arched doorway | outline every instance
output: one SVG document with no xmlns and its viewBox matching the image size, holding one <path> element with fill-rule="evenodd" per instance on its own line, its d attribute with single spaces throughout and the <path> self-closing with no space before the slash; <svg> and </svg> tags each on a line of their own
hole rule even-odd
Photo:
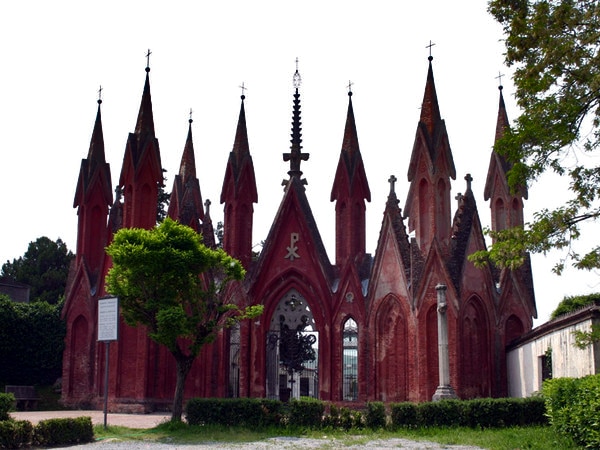
<svg viewBox="0 0 600 450">
<path fill-rule="evenodd" d="M 266 342 L 266 389 L 267 397 L 284 401 L 302 396 L 318 398 L 318 333 L 315 326 L 314 318 L 306 300 L 296 289 L 290 289 L 280 300 L 272 316 Z"/>
</svg>

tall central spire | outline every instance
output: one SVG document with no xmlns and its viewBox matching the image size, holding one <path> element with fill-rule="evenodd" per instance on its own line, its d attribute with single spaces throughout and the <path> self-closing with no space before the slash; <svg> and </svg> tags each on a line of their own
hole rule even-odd
<svg viewBox="0 0 600 450">
<path fill-rule="evenodd" d="M 291 149 L 290 153 L 283 153 L 283 161 L 290 161 L 290 169 L 287 173 L 292 177 L 300 177 L 302 173 L 300 166 L 301 161 L 306 161 L 309 157 L 309 153 L 302 153 L 301 138 L 300 100 L 299 88 L 301 84 L 301 77 L 298 70 L 298 60 L 296 57 L 296 70 L 293 77 L 293 83 L 295 90 L 294 99 L 291 140 Z"/>
</svg>

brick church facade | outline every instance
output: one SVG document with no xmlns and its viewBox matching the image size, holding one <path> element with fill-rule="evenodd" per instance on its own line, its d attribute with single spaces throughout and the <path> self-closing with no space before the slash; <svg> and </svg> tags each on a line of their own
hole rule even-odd
<svg viewBox="0 0 600 450">
<path fill-rule="evenodd" d="M 229 289 L 230 299 L 242 305 L 263 304 L 261 320 L 247 321 L 219 333 L 215 341 L 203 349 L 188 378 L 184 397 L 262 397 L 286 399 L 303 395 L 336 402 L 392 401 L 430 401 L 439 384 L 437 286 L 446 285 L 449 377 L 452 388 L 460 398 L 507 396 L 506 344 L 530 330 L 536 313 L 530 263 L 515 271 L 474 267 L 466 256 L 486 247 L 469 174 L 465 178 L 465 191 L 452 201 L 450 191 L 456 172 L 445 123 L 440 114 L 430 56 L 422 104 L 411 156 L 407 166 L 409 190 L 402 209 L 395 190 L 396 178 L 391 177 L 375 254 L 366 254 L 365 203 L 372 198 L 358 142 L 351 91 L 338 168 L 324 168 L 323 176 L 332 176 L 331 202 L 335 202 L 335 263 L 329 260 L 306 195 L 301 163 L 309 164 L 309 154 L 302 151 L 299 82 L 293 94 L 291 148 L 283 157 L 289 164 L 281 202 L 259 256 L 252 254 L 253 204 L 258 204 L 257 185 L 247 134 L 243 96 L 232 150 L 225 168 L 220 200 L 224 208 L 223 249 L 240 260 L 248 272 L 245 280 Z M 82 162 L 73 205 L 78 210 L 78 235 L 76 257 L 70 272 L 63 315 L 67 324 L 66 348 L 64 354 L 62 399 L 67 404 L 100 407 L 104 396 L 105 343 L 97 341 L 97 301 L 106 295 L 104 278 L 111 263 L 104 250 L 120 227 L 152 228 L 156 224 L 157 200 L 163 180 L 160 150 L 154 126 L 148 67 L 135 130 L 128 136 L 115 198 L 109 165 L 105 160 L 100 101 L 87 157 Z M 111 411 L 147 411 L 166 408 L 172 403 L 175 381 L 175 362 L 167 350 L 148 339 L 143 327 L 133 328 L 121 322 L 118 341 L 111 343 L 107 392 Z M 206 245 L 216 245 L 208 201 L 204 205 L 196 168 L 191 122 L 179 169 L 172 186 L 168 215 L 203 234 Z M 506 175 L 511 165 L 492 150 L 484 196 L 490 203 L 493 230 L 523 224 L 523 204 L 527 191 L 510 192 Z M 509 124 L 501 90 L 495 139 L 499 138 Z"/>
</svg>

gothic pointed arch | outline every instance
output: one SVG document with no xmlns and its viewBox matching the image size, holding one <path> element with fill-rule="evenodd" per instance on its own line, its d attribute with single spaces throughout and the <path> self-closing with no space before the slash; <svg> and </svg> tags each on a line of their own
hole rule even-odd
<svg viewBox="0 0 600 450">
<path fill-rule="evenodd" d="M 380 304 L 375 317 L 375 381 L 378 400 L 387 402 L 391 401 L 395 402 L 407 400 L 407 377 L 408 371 L 407 364 L 408 360 L 407 343 L 407 324 L 399 299 L 389 294 Z"/>
<path fill-rule="evenodd" d="M 358 384 L 359 336 L 359 329 L 356 321 L 351 315 L 344 320 L 342 327 L 342 397 L 344 401 L 354 401 L 358 400 Z"/>
<path fill-rule="evenodd" d="M 297 289 L 291 287 L 280 299 L 271 315 L 269 322 L 269 328 L 266 339 L 267 352 L 266 359 L 266 387 L 267 397 L 285 401 L 303 396 L 310 397 L 318 397 L 318 333 L 312 312 L 307 301 Z"/>
<path fill-rule="evenodd" d="M 475 398 L 488 397 L 492 394 L 491 389 L 491 378 L 492 374 L 491 361 L 491 345 L 489 335 L 489 321 L 481 299 L 473 295 L 465 304 L 461 312 L 461 362 L 460 377 L 461 385 L 460 390 L 462 398 Z"/>
</svg>

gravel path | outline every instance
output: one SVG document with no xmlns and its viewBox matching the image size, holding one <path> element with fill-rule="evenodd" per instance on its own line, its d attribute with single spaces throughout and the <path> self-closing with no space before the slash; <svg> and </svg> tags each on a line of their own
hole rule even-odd
<svg viewBox="0 0 600 450">
<path fill-rule="evenodd" d="M 187 450 L 207 449 L 212 450 L 269 450 L 284 449 L 288 450 L 317 449 L 329 450 L 334 449 L 392 449 L 404 449 L 437 450 L 443 449 L 462 450 L 481 450 L 481 447 L 454 445 L 443 445 L 431 442 L 409 440 L 400 438 L 386 439 L 380 439 L 364 442 L 364 436 L 349 436 L 343 440 L 325 437 L 321 439 L 286 437 L 277 437 L 254 442 L 239 444 L 212 442 L 190 445 L 159 443 L 148 441 L 120 441 L 108 439 L 89 444 L 65 447 L 60 448 L 75 450 Z M 35 424 L 42 420 L 52 418 L 90 416 L 94 424 L 101 426 L 104 422 L 104 414 L 100 411 L 35 411 L 33 412 L 16 412 L 10 413 L 13 418 L 20 420 L 28 420 Z M 120 414 L 108 413 L 107 418 L 107 424 L 124 426 L 132 428 L 152 428 L 169 419 L 171 415 L 161 414 Z"/>
</svg>

